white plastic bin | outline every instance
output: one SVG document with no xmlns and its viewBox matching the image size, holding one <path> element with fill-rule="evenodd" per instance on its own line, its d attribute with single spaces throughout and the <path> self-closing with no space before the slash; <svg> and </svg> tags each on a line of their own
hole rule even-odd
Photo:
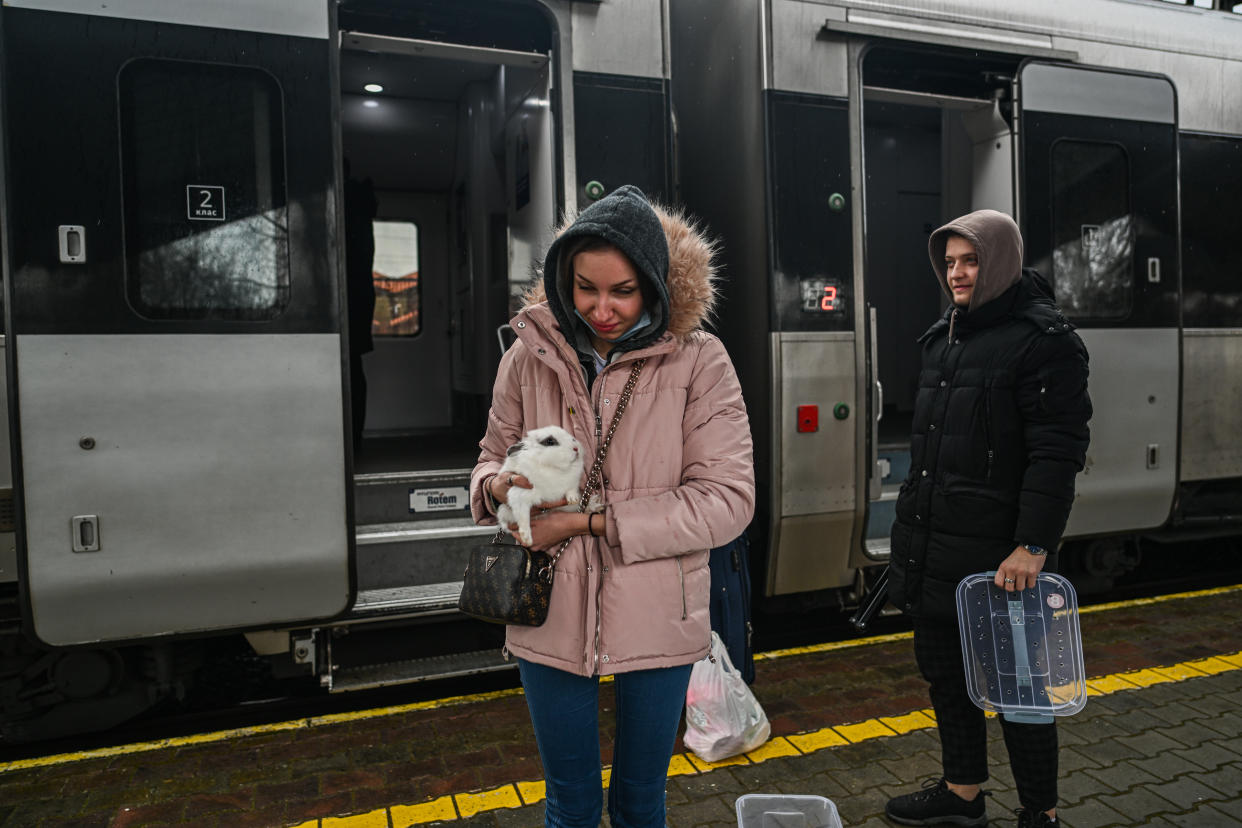
<svg viewBox="0 0 1242 828">
<path fill-rule="evenodd" d="M 739 828 L 843 828 L 835 804 L 825 797 L 812 795 L 746 794 L 737 799 L 735 805 Z"/>
</svg>

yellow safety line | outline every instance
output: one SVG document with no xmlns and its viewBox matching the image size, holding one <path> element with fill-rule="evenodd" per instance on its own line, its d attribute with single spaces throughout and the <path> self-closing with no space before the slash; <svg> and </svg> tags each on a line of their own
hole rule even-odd
<svg viewBox="0 0 1242 828">
<path fill-rule="evenodd" d="M 802 755 L 877 738 L 896 736 L 935 726 L 934 711 L 929 708 L 898 716 L 882 717 L 855 723 L 835 725 L 808 732 L 773 738 L 754 751 L 713 763 L 705 762 L 692 753 L 675 754 L 670 762 L 668 776 L 703 774 L 722 767 L 758 764 L 774 759 Z M 416 806 L 396 805 L 353 816 L 328 818 L 300 823 L 292 828 L 403 828 L 438 821 L 456 821 L 487 811 L 533 805 L 545 798 L 544 782 L 540 780 L 518 782 L 484 790 L 448 795 Z M 1092 679 L 1086 682 L 1088 696 L 1098 696 L 1242 669 L 1242 650 L 1235 653 L 1184 662 L 1170 666 L 1149 668 Z M 605 766 L 603 785 L 607 787 L 610 769 Z"/>
<path fill-rule="evenodd" d="M 288 721 L 95 749 L 86 751 L 65 753 L 0 763 L 0 774 L 33 768 L 183 746 L 206 744 L 268 733 L 292 731 L 367 719 L 490 701 L 522 694 L 521 687 L 504 690 L 455 696 L 415 703 L 297 719 Z M 790 656 L 814 654 L 899 641 L 913 637 L 911 632 L 898 633 L 773 651 L 755 654 L 755 660 L 774 660 Z M 1158 603 L 1224 594 L 1242 590 L 1242 584 L 1148 598 L 1134 599 L 1080 608 L 1080 614 L 1142 606 Z"/>
</svg>

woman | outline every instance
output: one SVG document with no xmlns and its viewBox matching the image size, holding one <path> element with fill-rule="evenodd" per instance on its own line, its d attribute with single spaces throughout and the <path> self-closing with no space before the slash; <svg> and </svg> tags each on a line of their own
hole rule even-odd
<svg viewBox="0 0 1242 828">
<path fill-rule="evenodd" d="M 543 280 L 511 323 L 518 340 L 501 360 L 487 430 L 470 486 L 475 521 L 489 523 L 513 486 L 530 486 L 521 475 L 497 475 L 508 447 L 532 428 L 558 424 L 579 439 L 589 469 L 636 360 L 646 359 L 603 466 L 599 513 L 537 511 L 532 520 L 533 548 L 555 551 L 566 538 L 572 539 L 557 565 L 547 621 L 540 627 L 508 627 L 505 646 L 517 659 L 545 772 L 547 826 L 598 826 L 602 810 L 597 703 L 599 676 L 615 675 L 617 721 L 607 809 L 614 828 L 664 825 L 665 782 L 692 664 L 707 655 L 710 643 L 708 550 L 739 536 L 753 515 L 754 487 L 749 425 L 736 373 L 719 339 L 699 329 L 715 302 L 710 246 L 685 219 L 654 209 L 639 189 L 626 185 L 587 208 L 552 244 L 546 256 Z"/>
</svg>

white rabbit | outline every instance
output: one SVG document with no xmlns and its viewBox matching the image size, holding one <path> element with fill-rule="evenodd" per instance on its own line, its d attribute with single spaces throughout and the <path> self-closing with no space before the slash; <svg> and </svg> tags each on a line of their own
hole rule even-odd
<svg viewBox="0 0 1242 828">
<path fill-rule="evenodd" d="M 506 503 L 499 504 L 497 514 L 500 526 L 507 529 L 509 523 L 517 523 L 518 529 L 517 536 L 522 544 L 528 546 L 533 542 L 530 525 L 532 506 L 563 499 L 568 501 L 568 505 L 560 508 L 564 511 L 577 511 L 584 466 L 579 444 L 569 432 L 557 426 L 547 426 L 527 432 L 525 436 L 507 449 L 507 457 L 499 472 L 500 479 L 507 480 L 510 474 L 524 476 L 534 487 L 529 489 L 518 486 L 509 487 Z"/>
</svg>

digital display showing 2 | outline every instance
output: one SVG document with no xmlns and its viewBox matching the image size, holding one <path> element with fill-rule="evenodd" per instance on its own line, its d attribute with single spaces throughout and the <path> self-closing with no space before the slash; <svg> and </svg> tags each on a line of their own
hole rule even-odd
<svg viewBox="0 0 1242 828">
<path fill-rule="evenodd" d="M 802 302 L 801 307 L 802 311 L 810 313 L 836 315 L 844 313 L 845 307 L 845 296 L 840 284 L 836 280 L 824 278 L 809 278 L 800 280 Z"/>
</svg>

